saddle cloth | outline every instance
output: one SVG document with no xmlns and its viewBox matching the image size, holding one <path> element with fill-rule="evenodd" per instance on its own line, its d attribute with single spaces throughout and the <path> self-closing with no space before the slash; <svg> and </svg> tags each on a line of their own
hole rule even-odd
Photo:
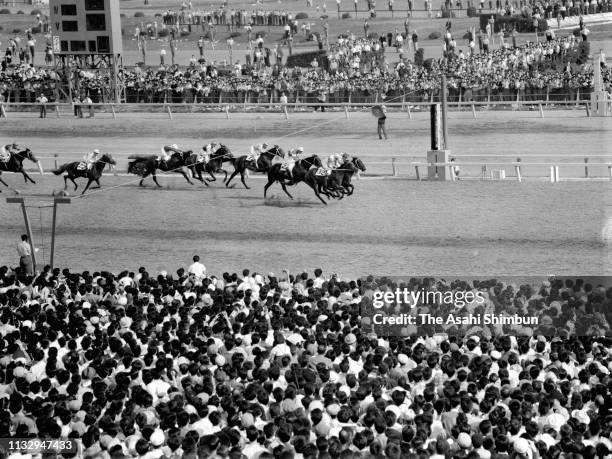
<svg viewBox="0 0 612 459">
<path fill-rule="evenodd" d="M 315 175 L 320 176 L 327 176 L 331 175 L 331 170 L 327 169 L 323 167 L 319 167 L 316 172 Z"/>
<path fill-rule="evenodd" d="M 87 163 L 86 163 L 82 161 L 80 162 L 79 163 L 77 167 L 77 170 L 86 170 L 87 168 Z"/>
<path fill-rule="evenodd" d="M 256 155 L 250 154 L 249 154 L 246 159 L 246 161 L 251 161 L 256 163 L 258 158 Z"/>
</svg>

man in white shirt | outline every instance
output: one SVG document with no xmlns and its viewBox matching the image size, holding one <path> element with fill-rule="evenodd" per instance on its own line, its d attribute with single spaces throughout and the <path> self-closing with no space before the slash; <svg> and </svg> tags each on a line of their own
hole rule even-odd
<svg viewBox="0 0 612 459">
<path fill-rule="evenodd" d="M 190 265 L 188 269 L 188 273 L 194 275 L 197 281 L 201 281 L 206 275 L 206 267 L 200 262 L 200 258 L 198 255 L 194 255 L 193 260 L 193 264 Z"/>
</svg>

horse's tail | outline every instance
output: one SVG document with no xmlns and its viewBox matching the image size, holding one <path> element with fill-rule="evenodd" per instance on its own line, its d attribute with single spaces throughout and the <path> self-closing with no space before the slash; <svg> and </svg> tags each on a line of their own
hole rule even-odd
<svg viewBox="0 0 612 459">
<path fill-rule="evenodd" d="M 52 172 L 56 175 L 60 175 L 63 173 L 67 170 L 71 163 L 66 163 L 62 165 L 57 169 L 55 170 Z"/>
</svg>

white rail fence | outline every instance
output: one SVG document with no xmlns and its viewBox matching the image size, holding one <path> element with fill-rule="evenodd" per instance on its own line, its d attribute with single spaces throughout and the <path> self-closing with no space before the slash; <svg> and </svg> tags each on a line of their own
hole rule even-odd
<svg viewBox="0 0 612 459">
<path fill-rule="evenodd" d="M 217 103 L 176 103 L 154 104 L 128 103 L 117 104 L 113 103 L 97 103 L 87 104 L 57 103 L 46 103 L 47 116 L 63 117 L 68 116 L 78 116 L 78 109 L 82 112 L 84 116 L 92 117 L 96 114 L 110 114 L 114 119 L 124 114 L 131 113 L 159 113 L 168 116 L 171 120 L 176 113 L 219 113 L 227 119 L 231 118 L 232 113 L 243 113 L 248 111 L 279 113 L 287 119 L 291 113 L 300 112 L 322 108 L 337 112 L 344 112 L 348 120 L 351 112 L 362 111 L 369 108 L 374 104 L 368 103 L 333 103 L 325 102 L 280 104 L 276 103 L 239 103 L 235 104 Z M 511 101 L 491 101 L 447 102 L 448 107 L 454 111 L 466 111 L 471 112 L 474 119 L 478 118 L 477 109 L 499 109 L 522 110 L 527 109 L 538 113 L 539 117 L 543 118 L 545 110 L 564 108 L 578 108 L 586 111 L 586 115 L 590 116 L 590 100 L 560 101 L 538 100 L 517 100 Z M 384 105 L 392 111 L 406 112 L 409 118 L 412 118 L 412 111 L 426 111 L 434 102 L 389 102 Z M 41 108 L 40 103 L 12 102 L 5 102 L 0 105 L 0 109 L 6 117 L 10 113 L 26 112 L 38 114 Z"/>
<path fill-rule="evenodd" d="M 529 161 L 524 161 L 515 155 L 493 154 L 489 155 L 475 154 L 465 154 L 461 155 L 452 155 L 456 162 L 446 162 L 430 163 L 417 156 L 397 155 L 358 155 L 367 167 L 367 171 L 359 175 L 364 178 L 386 178 L 409 179 L 421 181 L 437 181 L 436 168 L 446 168 L 451 181 L 468 180 L 507 181 L 516 181 L 545 180 L 554 183 L 562 181 L 612 181 L 612 154 L 590 155 L 563 155 L 547 154 L 529 155 Z M 52 175 L 51 171 L 65 162 L 79 160 L 73 157 L 67 158 L 56 154 L 51 156 L 36 156 L 42 161 L 45 171 L 44 175 Z M 125 171 L 127 166 L 123 164 L 123 158 L 116 158 L 119 162 L 112 172 L 105 172 L 105 176 L 129 176 Z M 166 177 L 181 177 L 174 174 L 160 174 Z M 27 168 L 28 172 L 38 173 L 37 169 Z M 233 166 L 226 164 L 226 170 L 231 171 Z M 461 169 L 461 173 L 455 174 L 457 169 Z M 251 174 L 255 177 L 263 174 Z"/>
</svg>

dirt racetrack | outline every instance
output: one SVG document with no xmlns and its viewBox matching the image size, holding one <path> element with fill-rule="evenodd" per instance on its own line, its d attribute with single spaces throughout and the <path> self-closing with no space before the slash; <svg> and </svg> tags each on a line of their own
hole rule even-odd
<svg viewBox="0 0 612 459">
<path fill-rule="evenodd" d="M 445 183 L 372 178 L 366 176 L 355 182 L 355 196 L 323 207 L 304 185 L 298 185 L 293 203 L 275 185 L 271 190 L 274 197 L 264 202 L 262 178 L 251 177 L 252 190 L 224 188 L 219 184 L 190 186 L 180 177 L 161 177 L 164 189 L 139 189 L 132 177 L 103 177 L 103 188 L 60 209 L 56 264 L 77 269 L 136 269 L 142 264 L 151 270 L 174 269 L 187 264 L 194 253 L 200 253 L 207 267 L 215 273 L 248 267 L 259 272 L 322 268 L 345 275 L 379 274 L 464 275 L 600 275 L 612 273 L 607 248 L 612 232 L 609 222 L 610 182 L 463 182 Z M 383 162 L 368 168 L 368 172 L 381 173 L 390 172 L 390 155 L 423 160 L 429 141 L 428 116 L 417 112 L 410 121 L 406 113 L 391 113 L 389 120 L 389 141 L 375 139 L 375 121 L 369 114 L 352 114 L 348 121 L 342 113 L 294 114 L 287 122 L 278 114 L 233 114 L 229 121 L 221 114 L 201 115 L 177 114 L 172 121 L 159 114 L 120 114 L 116 121 L 106 114 L 93 119 L 34 118 L 32 113 L 14 113 L 2 123 L 3 138 L 28 145 L 42 157 L 46 170 L 52 169 L 54 153 L 60 163 L 80 158 L 84 152 L 96 147 L 115 156 L 123 173 L 128 153 L 155 153 L 163 143 L 173 142 L 192 149 L 214 138 L 228 144 L 235 153 L 245 151 L 249 144 L 268 140 L 287 148 L 300 145 L 319 155 L 345 151 L 364 156 L 366 164 Z M 567 155 L 611 154 L 610 119 L 587 119 L 582 111 L 549 111 L 542 120 L 536 112 L 481 112 L 475 121 L 469 113 L 451 113 L 449 129 L 453 154 L 490 155 L 484 160 L 497 161 L 496 154 L 520 155 L 526 163 L 534 154 L 558 154 L 560 163 L 572 161 Z M 23 230 L 21 210 L 2 201 L 0 205 L 0 264 L 15 265 L 17 259 L 14 246 Z M 49 262 L 51 210 L 30 209 L 40 259 Z M 60 178 L 45 175 L 36 186 L 25 186 L 18 175 L 4 174 L 5 180 L 25 194 L 50 194 L 64 185 Z M 584 167 L 561 166 L 561 176 L 581 175 Z M 606 176 L 606 165 L 592 168 L 591 175 Z M 478 175 L 479 168 L 462 167 L 462 175 Z M 545 165 L 529 172 L 533 175 L 544 175 Z M 41 214 L 44 236 L 41 245 Z M 12 194 L 4 188 L 2 198 Z M 610 162 L 601 158 L 590 162 Z"/>
</svg>

